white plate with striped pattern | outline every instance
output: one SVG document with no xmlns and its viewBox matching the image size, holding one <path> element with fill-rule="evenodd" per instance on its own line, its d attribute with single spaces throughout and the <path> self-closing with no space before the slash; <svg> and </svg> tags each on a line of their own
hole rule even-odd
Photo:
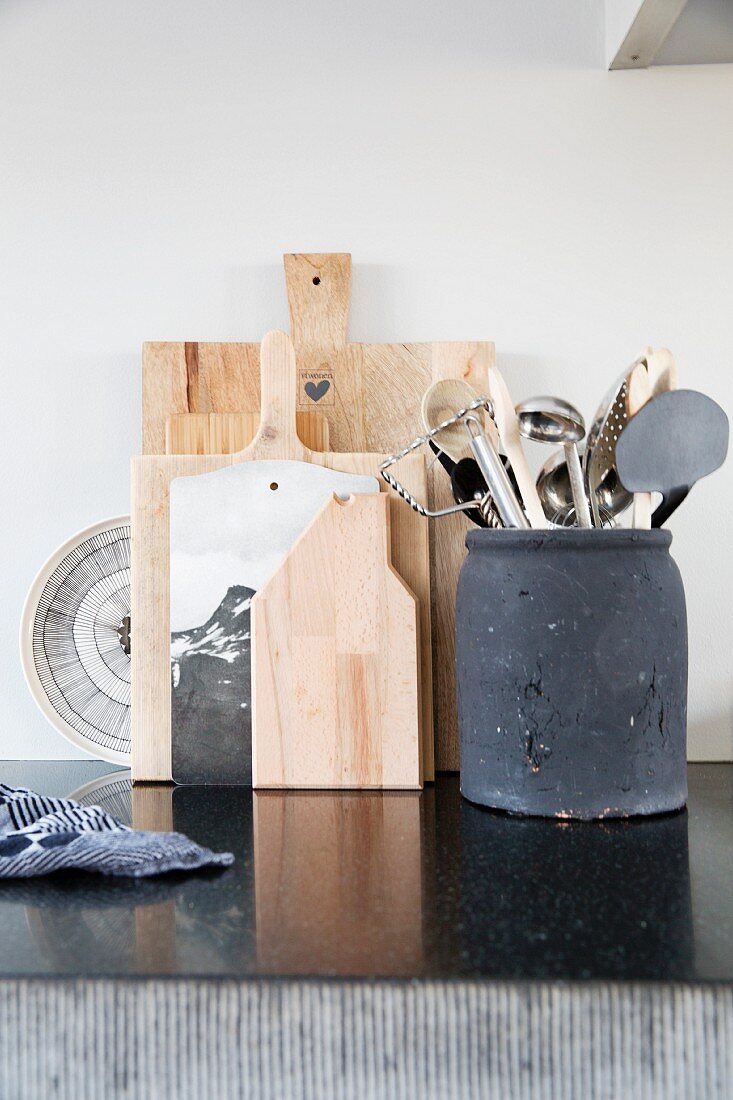
<svg viewBox="0 0 733 1100">
<path fill-rule="evenodd" d="M 48 721 L 70 742 L 97 757 L 113 763 L 130 764 L 130 516 L 120 516 L 101 521 L 75 534 L 53 553 L 39 571 L 26 598 L 20 626 L 20 651 L 24 673 L 33 698 Z"/>
</svg>

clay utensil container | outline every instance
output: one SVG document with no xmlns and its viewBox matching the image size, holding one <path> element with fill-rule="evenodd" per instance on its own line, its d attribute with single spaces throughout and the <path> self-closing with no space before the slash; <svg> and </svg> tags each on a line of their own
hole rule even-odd
<svg viewBox="0 0 733 1100">
<path fill-rule="evenodd" d="M 686 798 L 686 723 L 687 641 L 685 599 L 679 572 L 669 552 L 670 532 L 598 528 L 591 537 L 578 527 L 545 531 L 470 530 L 457 593 L 456 640 L 459 721 L 461 736 L 461 791 L 471 801 L 513 813 L 584 819 L 659 813 L 682 808 Z M 604 592 L 613 592 L 613 599 L 598 598 Z"/>
<path fill-rule="evenodd" d="M 521 436 L 541 443 L 562 444 L 569 477 L 576 521 L 580 527 L 590 528 L 592 524 L 588 500 L 586 496 L 577 444 L 585 437 L 585 423 L 579 411 L 569 403 L 556 397 L 542 396 L 522 402 L 515 408 Z"/>
<path fill-rule="evenodd" d="M 652 527 L 661 527 L 686 497 L 696 481 L 720 468 L 727 454 L 729 434 L 728 418 L 720 406 L 704 394 L 690 390 L 674 390 L 653 398 L 635 415 L 622 432 L 617 448 L 617 461 L 620 478 L 627 489 L 633 492 L 661 492 L 663 500 L 652 515 Z"/>
</svg>

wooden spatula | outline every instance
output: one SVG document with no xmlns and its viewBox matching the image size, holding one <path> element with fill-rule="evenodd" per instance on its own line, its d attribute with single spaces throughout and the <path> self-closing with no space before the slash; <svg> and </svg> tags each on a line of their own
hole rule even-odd
<svg viewBox="0 0 733 1100">
<path fill-rule="evenodd" d="M 506 384 L 497 367 L 493 365 L 489 372 L 489 392 L 494 408 L 494 414 L 502 448 L 509 459 L 529 522 L 533 528 L 548 528 L 548 522 L 541 504 L 534 480 L 531 474 L 524 452 L 513 400 Z"/>
<path fill-rule="evenodd" d="M 627 384 L 627 404 L 629 417 L 635 416 L 652 396 L 652 388 L 646 362 L 639 362 L 630 373 Z M 651 529 L 652 501 L 651 493 L 634 493 L 632 526 L 637 529 Z"/>
</svg>

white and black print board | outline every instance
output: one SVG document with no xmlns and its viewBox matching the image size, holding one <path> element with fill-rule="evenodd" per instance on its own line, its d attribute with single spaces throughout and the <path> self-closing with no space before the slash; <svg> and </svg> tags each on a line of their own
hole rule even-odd
<svg viewBox="0 0 733 1100">
<path fill-rule="evenodd" d="M 170 579 L 172 776 L 176 783 L 251 784 L 251 707 L 250 604 L 253 594 L 276 569 L 293 543 L 331 496 L 379 492 L 379 482 L 373 477 L 343 473 L 310 463 L 283 460 L 245 462 L 202 475 L 173 479 L 170 490 Z"/>
<path fill-rule="evenodd" d="M 47 561 L 37 575 L 27 597 L 21 621 L 20 645 L 23 670 L 33 697 L 46 717 L 69 741 L 106 761 L 123 764 L 130 762 L 131 688 L 130 636 L 130 517 L 124 516 L 102 521 L 70 538 Z"/>
</svg>

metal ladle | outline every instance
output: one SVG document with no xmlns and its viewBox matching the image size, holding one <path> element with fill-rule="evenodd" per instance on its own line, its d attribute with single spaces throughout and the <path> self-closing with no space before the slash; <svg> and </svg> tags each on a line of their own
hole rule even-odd
<svg viewBox="0 0 733 1100">
<path fill-rule="evenodd" d="M 585 493 L 582 470 L 577 445 L 585 436 L 585 423 L 579 411 L 566 401 L 555 397 L 542 396 L 530 399 L 517 405 L 515 410 L 521 435 L 525 438 L 544 443 L 561 443 L 563 447 L 570 481 L 575 512 L 579 525 L 584 528 L 593 527 L 588 499 Z"/>
<path fill-rule="evenodd" d="M 569 517 L 574 514 L 574 505 L 569 474 L 563 450 L 558 450 L 544 464 L 537 478 L 536 487 L 547 518 L 563 527 Z M 614 466 L 608 472 L 597 489 L 599 513 L 612 519 L 619 515 L 631 505 L 634 496 L 622 486 Z"/>
</svg>

